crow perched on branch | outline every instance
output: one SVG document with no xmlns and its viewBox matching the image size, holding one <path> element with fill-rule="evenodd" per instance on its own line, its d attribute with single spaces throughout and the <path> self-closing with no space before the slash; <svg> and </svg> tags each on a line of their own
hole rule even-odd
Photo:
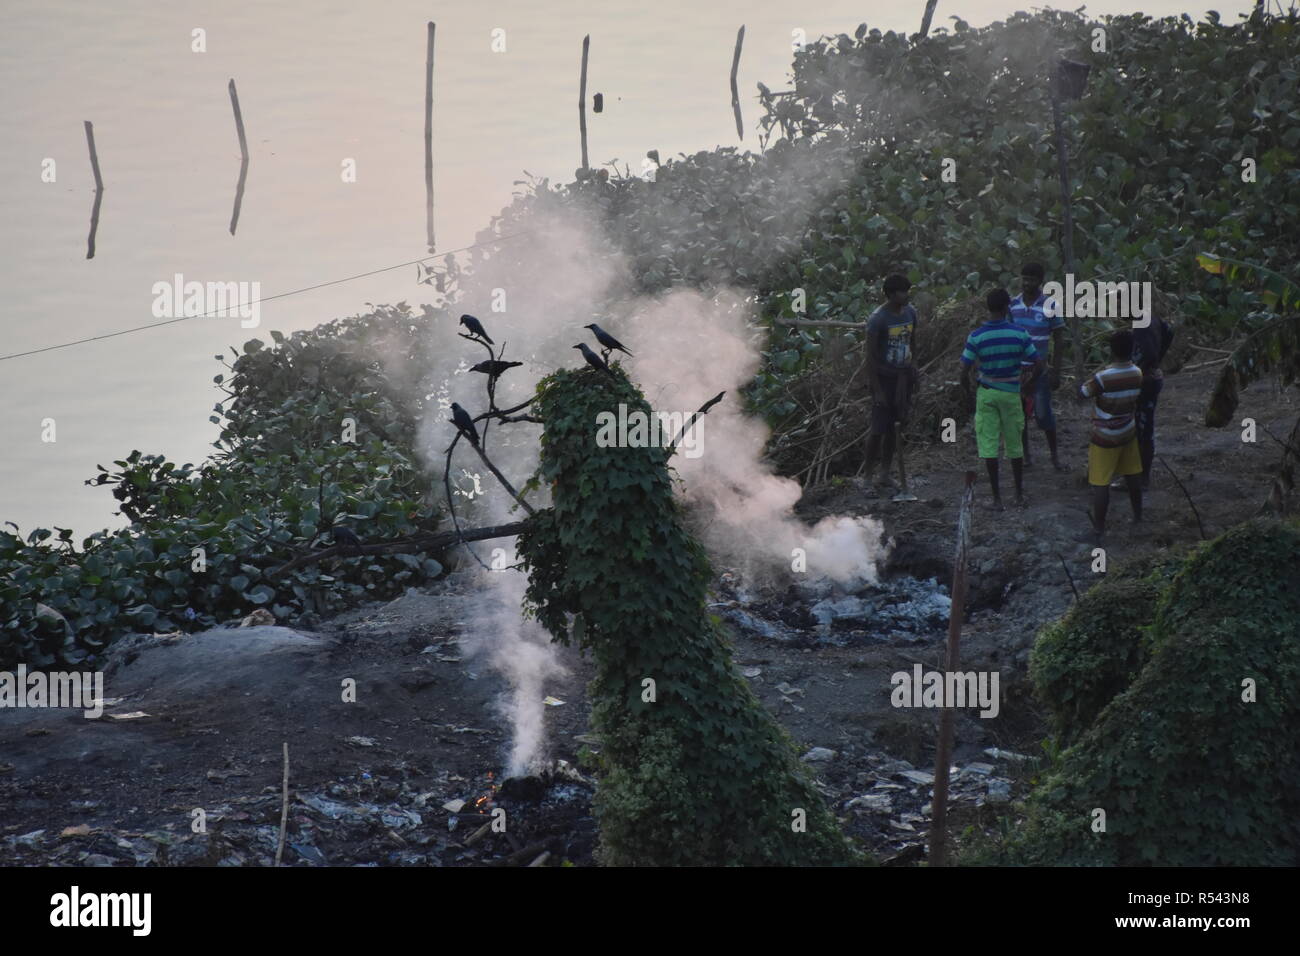
<svg viewBox="0 0 1300 956">
<path fill-rule="evenodd" d="M 486 374 L 493 378 L 498 377 L 510 368 L 522 366 L 525 363 L 519 362 L 509 362 L 497 360 L 485 360 L 472 366 L 470 370 Z"/>
<path fill-rule="evenodd" d="M 479 438 L 477 430 L 471 417 L 463 408 L 456 403 L 452 403 L 451 407 L 452 413 L 452 422 L 457 428 L 471 443 L 475 447 L 479 447 Z"/>
<path fill-rule="evenodd" d="M 583 327 L 590 329 L 598 341 L 604 348 L 608 352 L 615 350 L 621 351 L 630 356 L 634 355 L 628 350 L 614 337 L 602 329 L 594 322 Z"/>
<path fill-rule="evenodd" d="M 580 350 L 585 359 L 588 364 L 610 376 L 614 377 L 606 362 L 597 355 L 585 344 L 577 344 L 572 347 Z"/>
<path fill-rule="evenodd" d="M 489 344 L 494 344 L 493 340 L 488 336 L 480 322 L 476 317 L 468 314 L 463 314 L 460 318 L 459 323 L 467 328 L 472 335 L 482 339 Z"/>
</svg>

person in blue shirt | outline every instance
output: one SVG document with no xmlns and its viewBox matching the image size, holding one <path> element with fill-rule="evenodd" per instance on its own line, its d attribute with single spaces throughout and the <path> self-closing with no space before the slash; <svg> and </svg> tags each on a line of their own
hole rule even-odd
<svg viewBox="0 0 1300 956">
<path fill-rule="evenodd" d="M 1012 468 L 1017 506 L 1025 506 L 1022 463 L 1023 408 L 1020 401 L 1023 362 L 1027 361 L 1035 371 L 1041 369 L 1041 361 L 1028 334 L 1008 319 L 1010 296 L 1005 289 L 999 288 L 989 293 L 985 300 L 989 315 L 986 321 L 968 335 L 960 358 L 962 386 L 970 394 L 972 373 L 977 371 L 978 390 L 974 396 L 976 440 L 979 457 L 985 460 L 992 493 L 992 510 L 1004 511 L 999 486 L 999 446 L 1004 443 Z"/>
<path fill-rule="evenodd" d="M 1050 366 L 1046 372 L 1031 373 L 1032 363 L 1027 360 L 1022 367 L 1026 377 L 1021 393 L 1025 416 L 1022 439 L 1025 468 L 1031 467 L 1030 443 L 1028 437 L 1029 419 L 1033 418 L 1046 437 L 1053 468 L 1057 471 L 1065 470 L 1058 457 L 1056 426 L 1052 405 L 1051 392 L 1060 386 L 1063 351 L 1063 331 L 1065 323 L 1058 303 L 1047 298 L 1042 291 L 1045 278 L 1045 268 L 1038 262 L 1028 262 L 1021 269 L 1022 293 L 1011 300 L 1009 313 L 1012 321 L 1030 335 L 1038 355 L 1046 361 L 1050 350 Z"/>
</svg>

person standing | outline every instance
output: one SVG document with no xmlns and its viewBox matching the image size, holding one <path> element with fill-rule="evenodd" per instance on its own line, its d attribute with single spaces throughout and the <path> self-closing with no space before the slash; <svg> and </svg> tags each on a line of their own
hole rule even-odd
<svg viewBox="0 0 1300 956">
<path fill-rule="evenodd" d="M 1040 263 L 1030 262 L 1023 265 L 1021 272 L 1022 293 L 1010 301 L 1010 319 L 1029 334 L 1040 357 L 1046 362 L 1050 350 L 1050 366 L 1045 375 L 1041 370 L 1021 386 L 1022 402 L 1026 414 L 1023 433 L 1024 467 L 1031 467 L 1030 444 L 1028 438 L 1029 420 L 1031 416 L 1045 435 L 1053 468 L 1057 471 L 1065 470 L 1058 457 L 1056 425 L 1051 393 L 1060 387 L 1064 321 L 1057 302 L 1046 297 L 1042 290 L 1046 271 Z M 1026 377 L 1033 363 L 1026 361 L 1023 367 Z"/>
<path fill-rule="evenodd" d="M 1142 465 L 1141 487 L 1145 492 L 1150 486 L 1150 478 L 1154 457 L 1155 412 L 1158 399 L 1163 387 L 1163 375 L 1161 364 L 1174 338 L 1174 330 L 1162 319 L 1153 315 L 1146 327 L 1134 329 L 1133 363 L 1143 371 L 1143 382 L 1136 410 L 1136 430 Z"/>
<path fill-rule="evenodd" d="M 1143 371 L 1132 362 L 1134 335 L 1131 330 L 1123 329 L 1113 333 L 1110 339 L 1111 363 L 1084 381 L 1080 387 L 1080 397 L 1095 399 L 1088 459 L 1088 478 L 1091 489 L 1091 503 L 1088 513 L 1093 530 L 1078 540 L 1100 545 L 1104 533 L 1109 499 L 1109 484 L 1116 473 L 1123 476 L 1128 489 L 1135 524 L 1140 523 L 1142 515 L 1141 462 L 1135 422 L 1135 413 L 1143 382 Z"/>
<path fill-rule="evenodd" d="M 986 296 L 989 318 L 968 335 L 961 357 L 963 389 L 970 393 L 972 369 L 978 364 L 978 385 L 975 400 L 975 427 L 979 457 L 984 459 L 991 486 L 993 510 L 1004 510 L 999 487 L 999 440 L 1005 443 L 1007 457 L 1011 462 L 1018 507 L 1025 504 L 1023 489 L 1023 442 L 1024 412 L 1020 399 L 1022 363 L 1027 360 L 1036 372 L 1041 372 L 1042 362 L 1029 335 L 1009 319 L 1010 295 L 1000 287 Z"/>
<path fill-rule="evenodd" d="M 907 420 L 916 374 L 912 353 L 917 317 L 914 307 L 909 304 L 910 282 L 904 275 L 892 274 L 884 280 L 883 286 L 886 302 L 872 313 L 866 322 L 866 346 L 869 381 L 872 387 L 872 406 L 870 428 L 867 439 L 864 469 L 869 480 L 878 463 L 880 470 L 879 478 L 874 482 L 878 491 L 897 486 L 889 470 L 898 439 L 898 426 Z"/>
</svg>

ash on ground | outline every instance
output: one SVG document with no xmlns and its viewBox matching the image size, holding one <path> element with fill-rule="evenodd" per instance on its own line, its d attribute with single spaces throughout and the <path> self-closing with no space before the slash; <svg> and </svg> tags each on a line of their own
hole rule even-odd
<svg viewBox="0 0 1300 956">
<path fill-rule="evenodd" d="M 845 647 L 878 644 L 903 645 L 942 639 L 948 624 L 951 602 L 946 588 L 933 578 L 924 581 L 907 575 L 896 575 L 877 582 L 843 586 L 827 578 L 777 585 L 748 585 L 734 569 L 722 573 L 716 586 L 720 600 L 711 606 L 716 612 L 747 635 L 777 641 Z"/>
</svg>

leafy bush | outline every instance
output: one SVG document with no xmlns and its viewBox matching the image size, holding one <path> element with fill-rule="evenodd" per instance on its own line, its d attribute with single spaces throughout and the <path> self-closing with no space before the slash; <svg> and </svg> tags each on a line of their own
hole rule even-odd
<svg viewBox="0 0 1300 956">
<path fill-rule="evenodd" d="M 1049 53 L 1059 51 L 1092 67 L 1085 97 L 1066 106 L 1077 274 L 1088 279 L 1147 280 L 1179 297 L 1159 304 L 1167 318 L 1176 310 L 1214 335 L 1253 330 L 1267 321 L 1272 308 L 1263 295 L 1197 269 L 1198 252 L 1242 255 L 1289 274 L 1300 255 L 1300 237 L 1290 226 L 1300 215 L 1300 96 L 1300 13 L 1255 14 L 1231 27 L 1212 12 L 1199 24 L 1189 16 L 1155 19 L 1142 14 L 1093 18 L 1078 12 L 1044 10 L 974 29 L 960 21 L 915 45 L 900 35 L 867 28 L 810 43 L 794 56 L 790 89 L 758 88 L 769 147 L 759 154 L 721 148 L 665 161 L 653 182 L 629 175 L 554 186 L 543 179 L 506 209 L 480 239 L 521 232 L 538 209 L 579 208 L 603 223 L 610 253 L 626 256 L 637 291 L 653 294 L 675 285 L 731 284 L 751 289 L 768 333 L 763 365 L 746 394 L 775 429 L 774 440 L 783 471 L 799 474 L 819 452 L 854 443 L 826 437 L 840 424 L 831 417 L 808 423 L 840 390 L 822 352 L 842 332 L 777 325 L 777 318 L 863 320 L 881 302 L 880 282 L 889 272 L 902 272 L 937 302 L 966 298 L 995 284 L 1013 287 L 1023 260 L 1040 259 L 1052 277 L 1061 276 L 1061 208 L 1048 89 Z M 1085 365 L 1104 361 L 1104 330 L 1089 327 L 1070 348 L 1083 351 Z M 518 255 L 516 240 L 470 259 Z M 1257 160 L 1256 182 L 1242 183 L 1244 158 Z M 1096 27 L 1105 29 L 1107 50 L 1093 50 Z M 955 163 L 956 181 L 943 181 L 944 159 Z M 795 311 L 794 289 L 806 293 L 806 311 Z"/>
<path fill-rule="evenodd" d="M 604 862 L 616 865 L 826 864 L 848 862 L 854 858 L 784 731 L 755 698 L 734 665 L 729 644 L 706 607 L 709 564 L 700 544 L 684 530 L 663 447 L 598 448 L 593 440 L 598 415 L 626 403 L 629 414 L 651 411 L 643 396 L 616 364 L 612 380 L 594 371 L 559 371 L 542 381 L 534 411 L 545 421 L 538 481 L 552 487 L 553 507 L 539 512 L 519 539 L 519 552 L 530 576 L 527 598 L 539 621 L 563 644 L 573 640 L 595 655 L 592 724 L 601 741 L 604 768 L 596 799 Z M 806 812 L 806 832 L 795 832 L 795 810 Z M 655 699 L 647 703 L 645 679 L 654 680 Z"/>
<path fill-rule="evenodd" d="M 1113 698 L 1128 687 L 1150 658 L 1149 626 L 1155 618 L 1158 601 L 1178 563 L 1167 561 L 1127 563 L 1110 571 L 1102 581 L 1087 591 L 1063 618 L 1046 626 L 1038 637 L 1030 656 L 1030 677 L 1039 698 L 1050 708 L 1052 728 L 1062 745 L 1075 742 Z"/>
<path fill-rule="evenodd" d="M 35 529 L 25 537 L 0 530 L 0 668 L 24 661 L 39 666 L 80 664 L 120 635 L 142 630 L 198 630 L 266 606 L 278 620 L 314 621 L 317 616 L 364 600 L 390 596 L 442 572 L 429 553 L 339 556 L 332 565 L 313 564 L 273 578 L 270 573 L 294 556 L 329 542 L 331 526 L 345 520 L 370 544 L 437 529 L 438 515 L 430 477 L 413 458 L 415 427 L 424 391 L 409 385 L 427 359 L 422 350 L 431 310 L 417 317 L 403 304 L 285 336 L 273 331 L 274 348 L 251 339 L 216 382 L 228 395 L 211 418 L 224 422 L 215 456 L 198 467 L 135 451 L 86 484 L 111 488 L 131 526 L 89 535 L 77 549 L 70 530 Z M 68 641 L 55 621 L 37 619 L 38 603 L 64 614 L 74 638 Z M 355 421 L 355 441 L 343 441 L 346 418 Z"/>
<path fill-rule="evenodd" d="M 1300 862 L 1300 739 L 1294 731 L 1300 716 L 1300 614 L 1300 527 L 1256 520 L 1234 528 L 1190 556 L 1161 596 L 1153 625 L 1151 657 L 1131 685 L 1111 701 L 1025 804 L 1026 820 L 995 857 L 995 861 L 1019 863 L 1204 866 L 1241 865 L 1295 865 Z M 1094 808 L 1105 810 L 1106 832 L 1092 832 Z M 1254 682 L 1254 701 L 1246 701 L 1245 680 Z"/>
</svg>

